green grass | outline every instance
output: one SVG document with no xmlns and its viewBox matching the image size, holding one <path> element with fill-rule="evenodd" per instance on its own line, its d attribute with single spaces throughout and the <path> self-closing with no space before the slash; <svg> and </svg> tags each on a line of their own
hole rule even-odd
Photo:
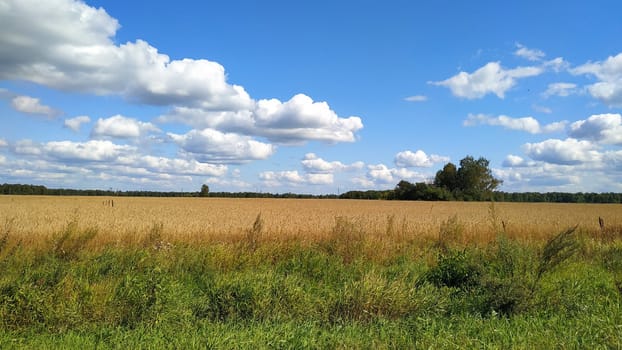
<svg viewBox="0 0 622 350">
<path fill-rule="evenodd" d="M 141 349 L 184 348 L 289 349 L 312 348 L 353 348 L 372 349 L 395 348 L 526 348 L 570 348 L 601 349 L 622 348 L 622 241 L 602 243 L 566 230 L 544 245 L 519 243 L 500 235 L 496 242 L 484 247 L 459 246 L 450 242 L 410 242 L 390 256 L 369 259 L 364 235 L 341 221 L 330 239 L 317 245 L 272 243 L 259 240 L 261 228 L 256 224 L 247 242 L 199 246 L 169 245 L 162 242 L 160 228 L 154 225 L 153 236 L 134 248 L 105 247 L 95 252 L 84 248 L 97 230 L 78 232 L 74 223 L 51 241 L 48 249 L 31 250 L 9 240 L 0 246 L 0 348 L 130 348 Z"/>
</svg>

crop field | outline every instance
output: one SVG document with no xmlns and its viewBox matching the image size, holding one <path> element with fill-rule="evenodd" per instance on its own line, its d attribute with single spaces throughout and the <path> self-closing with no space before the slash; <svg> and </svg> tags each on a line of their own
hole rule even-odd
<svg viewBox="0 0 622 350">
<path fill-rule="evenodd" d="M 457 348 L 622 348 L 622 209 L 621 205 L 524 203 L 361 201 L 352 200 L 0 196 L 0 348 Z"/>
<path fill-rule="evenodd" d="M 581 229 L 597 234 L 600 230 L 598 218 L 604 218 L 608 226 L 622 226 L 622 208 L 615 204 L 498 203 L 470 202 L 369 201 L 361 200 L 184 198 L 146 198 L 1 196 L 0 201 L 0 219 L 2 223 L 11 224 L 13 233 L 32 245 L 61 231 L 70 222 L 74 221 L 82 228 L 97 228 L 98 234 L 94 243 L 101 244 L 115 243 L 128 244 L 138 241 L 156 227 L 161 228 L 161 233 L 172 242 L 195 243 L 236 240 L 243 236 L 260 214 L 263 225 L 262 239 L 272 241 L 286 240 L 317 241 L 326 238 L 338 222 L 345 220 L 363 232 L 369 239 L 382 238 L 388 232 L 399 232 L 404 239 L 436 238 L 442 223 L 454 218 L 462 227 L 460 240 L 464 243 L 485 243 L 494 239 L 501 224 L 512 238 L 523 240 L 540 240 L 548 238 L 554 233 L 570 226 L 579 225 Z"/>
</svg>

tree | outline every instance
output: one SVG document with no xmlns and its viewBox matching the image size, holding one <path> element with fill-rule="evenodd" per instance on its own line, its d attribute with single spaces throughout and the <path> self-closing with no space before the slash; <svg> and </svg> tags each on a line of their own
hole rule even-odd
<svg viewBox="0 0 622 350">
<path fill-rule="evenodd" d="M 401 180 L 396 186 L 394 190 L 394 195 L 395 199 L 402 200 L 413 200 L 417 198 L 414 198 L 415 185 L 407 181 L 403 180 Z"/>
<path fill-rule="evenodd" d="M 482 200 L 498 187 L 503 182 L 500 180 L 495 178 L 489 168 L 489 161 L 482 157 L 476 160 L 471 156 L 467 156 L 460 161 L 460 167 L 457 171 L 457 187 L 462 192 L 464 199 L 471 200 Z"/>
<path fill-rule="evenodd" d="M 199 194 L 200 197 L 207 197 L 209 193 L 209 186 L 205 184 L 204 183 L 201 187 L 201 190 Z"/>
<path fill-rule="evenodd" d="M 443 169 L 438 171 L 435 178 L 434 183 L 435 187 L 443 188 L 451 192 L 455 191 L 458 187 L 458 178 L 456 166 L 450 162 L 443 167 Z"/>
</svg>

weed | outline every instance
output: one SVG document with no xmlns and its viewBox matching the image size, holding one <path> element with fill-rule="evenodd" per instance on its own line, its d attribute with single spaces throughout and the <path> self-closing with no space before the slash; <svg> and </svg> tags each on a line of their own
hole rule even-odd
<svg viewBox="0 0 622 350">
<path fill-rule="evenodd" d="M 464 230 L 464 226 L 458 219 L 457 214 L 444 221 L 441 223 L 438 236 L 437 244 L 441 251 L 448 251 L 452 244 L 456 243 L 463 235 Z"/>
<path fill-rule="evenodd" d="M 466 250 L 460 251 L 453 251 L 449 250 L 438 254 L 437 265 L 433 267 L 429 270 L 419 279 L 418 284 L 424 282 L 429 282 L 438 287 L 446 287 L 462 289 L 468 289 L 478 284 L 478 280 L 481 274 L 481 269 L 473 260 Z"/>
<path fill-rule="evenodd" d="M 256 217 L 253 224 L 251 228 L 246 231 L 245 239 L 244 244 L 245 242 L 246 249 L 252 252 L 255 252 L 259 246 L 262 234 L 263 228 L 263 220 L 260 212 Z"/>
<path fill-rule="evenodd" d="M 578 226 L 574 226 L 563 231 L 550 239 L 545 245 L 540 255 L 538 268 L 537 269 L 534 285 L 541 279 L 542 275 L 553 270 L 556 266 L 565 261 L 578 251 L 579 246 L 576 237 L 575 232 Z"/>
<path fill-rule="evenodd" d="M 61 233 L 57 235 L 53 241 L 52 252 L 57 257 L 64 260 L 69 260 L 76 259 L 79 253 L 86 245 L 86 244 L 96 236 L 98 231 L 94 228 L 89 228 L 82 231 L 79 231 L 77 219 L 74 219 L 69 222 Z"/>
</svg>

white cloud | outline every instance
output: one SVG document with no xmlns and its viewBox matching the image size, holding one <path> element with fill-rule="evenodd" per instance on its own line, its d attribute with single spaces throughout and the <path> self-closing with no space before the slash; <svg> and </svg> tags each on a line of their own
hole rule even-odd
<svg viewBox="0 0 622 350">
<path fill-rule="evenodd" d="M 424 95 L 413 95 L 415 96 L 410 96 L 405 98 L 404 100 L 410 102 L 424 102 L 428 100 L 428 97 Z"/>
<path fill-rule="evenodd" d="M 551 108 L 544 106 L 534 104 L 532 107 L 535 111 L 546 114 L 552 114 L 553 112 Z"/>
<path fill-rule="evenodd" d="M 300 143 L 310 140 L 329 142 L 352 142 L 356 140 L 355 133 L 363 127 L 361 119 L 355 116 L 341 118 L 324 102 L 314 102 L 310 97 L 300 94 L 285 102 L 274 99 L 254 101 L 241 86 L 228 83 L 224 67 L 218 63 L 202 59 L 186 59 L 172 60 L 145 41 L 139 40 L 118 45 L 113 41 L 120 24 L 102 9 L 96 9 L 76 0 L 50 0 L 42 4 L 33 0 L 7 0 L 0 9 L 0 21 L 5 29 L 0 34 L 0 62 L 0 79 L 25 80 L 62 90 L 119 95 L 130 101 L 144 104 L 173 106 L 172 114 L 160 117 L 160 121 L 186 122 L 199 129 L 209 128 L 253 136 L 265 137 L 273 142 Z"/>
<path fill-rule="evenodd" d="M 39 99 L 28 96 L 15 96 L 11 101 L 11 106 L 16 110 L 20 112 L 29 114 L 42 115 L 51 118 L 55 117 L 57 113 L 55 110 L 48 106 L 42 105 Z"/>
<path fill-rule="evenodd" d="M 377 186 L 375 182 L 371 179 L 364 177 L 354 177 L 351 182 L 358 188 L 368 189 L 377 188 Z"/>
<path fill-rule="evenodd" d="M 549 84 L 547 90 L 543 93 L 543 97 L 547 98 L 551 96 L 555 96 L 566 97 L 571 95 L 577 93 L 577 85 L 573 83 L 568 83 L 560 82 L 558 83 L 553 83 Z"/>
<path fill-rule="evenodd" d="M 540 61 L 546 56 L 544 52 L 540 50 L 536 49 L 530 49 L 519 43 L 516 43 L 517 50 L 514 53 L 516 56 L 524 58 L 530 61 Z"/>
<path fill-rule="evenodd" d="M 77 132 L 80 130 L 81 125 L 86 123 L 90 123 L 91 120 L 89 116 L 79 116 L 69 119 L 65 119 L 64 124 L 65 127 Z"/>
<path fill-rule="evenodd" d="M 599 81 L 586 87 L 591 95 L 609 106 L 622 107 L 622 52 L 615 56 L 611 56 L 602 62 L 590 62 L 570 70 L 571 74 L 580 75 L 586 74 L 595 76 Z"/>
<path fill-rule="evenodd" d="M 535 118 L 531 117 L 514 118 L 502 115 L 494 117 L 483 114 L 469 114 L 467 118 L 463 123 L 464 126 L 473 126 L 481 124 L 495 126 L 501 126 L 507 129 L 514 130 L 524 131 L 532 134 L 549 133 L 562 131 L 567 123 L 566 121 L 556 122 L 545 125 L 541 125 Z"/>
<path fill-rule="evenodd" d="M 41 145 L 31 140 L 27 139 L 25 140 L 20 140 L 16 142 L 12 145 L 12 151 L 18 155 L 35 156 L 41 155 L 42 153 L 40 146 Z"/>
<path fill-rule="evenodd" d="M 338 161 L 334 161 L 330 162 L 318 157 L 315 153 L 307 153 L 301 162 L 303 167 L 306 172 L 318 174 L 325 174 L 337 172 L 342 171 L 348 171 L 360 169 L 364 167 L 364 162 L 356 162 L 352 164 L 348 165 Z"/>
<path fill-rule="evenodd" d="M 428 156 L 424 151 L 420 150 L 414 152 L 407 150 L 397 153 L 394 159 L 395 165 L 399 167 L 429 167 L 433 166 L 433 164 L 441 162 L 448 162 L 450 157 L 441 156 L 433 154 Z"/>
<path fill-rule="evenodd" d="M 175 107 L 168 114 L 158 117 L 155 121 L 163 123 L 177 122 L 186 124 L 196 128 L 212 128 L 227 132 L 233 132 L 251 136 L 262 136 L 275 143 L 302 143 L 306 141 L 339 142 L 352 142 L 356 140 L 356 132 L 363 128 L 361 118 L 354 116 L 343 118 L 339 117 L 329 106 L 326 102 L 316 102 L 304 94 L 297 94 L 284 103 L 276 99 L 260 100 L 255 104 L 252 110 L 228 111 L 210 111 L 198 108 Z"/>
<path fill-rule="evenodd" d="M 136 119 L 125 117 L 121 115 L 117 115 L 103 119 L 102 118 L 98 119 L 91 133 L 92 137 L 133 138 L 137 138 L 143 136 L 147 133 L 152 132 L 160 132 L 160 130 L 153 124 L 136 120 Z"/>
<path fill-rule="evenodd" d="M 329 185 L 334 183 L 334 175 L 331 173 L 318 173 L 300 174 L 297 170 L 291 171 L 267 171 L 259 173 L 259 177 L 265 185 L 270 187 L 289 186 L 318 185 Z"/>
<path fill-rule="evenodd" d="M 277 171 L 279 172 L 271 171 L 267 171 L 259 173 L 259 178 L 267 184 L 278 186 L 282 182 L 294 183 L 299 184 L 305 182 L 304 177 L 297 172 L 299 171 Z"/>
<path fill-rule="evenodd" d="M 589 119 L 576 121 L 569 126 L 568 135 L 574 138 L 583 139 L 610 144 L 622 145 L 622 115 L 618 114 L 600 114 L 590 116 Z"/>
<path fill-rule="evenodd" d="M 87 188 L 94 188 L 95 184 L 103 184 L 106 189 L 109 183 L 118 182 L 125 185 L 130 184 L 141 185 L 156 185 L 160 188 L 164 187 L 178 189 L 179 184 L 185 182 L 192 182 L 192 176 L 224 177 L 227 173 L 227 166 L 216 164 L 201 163 L 193 159 L 175 159 L 141 154 L 137 147 L 125 145 L 118 145 L 108 140 L 91 140 L 87 142 L 58 141 L 43 143 L 38 143 L 28 140 L 21 140 L 12 145 L 11 151 L 17 156 L 5 170 L 0 169 L 0 175 L 4 174 L 13 178 L 46 183 L 66 183 L 73 187 L 78 183 L 86 184 Z"/>
<path fill-rule="evenodd" d="M 118 46 L 114 44 L 113 39 L 119 26 L 117 20 L 111 17 L 102 9 L 96 9 L 78 1 L 70 0 L 49 0 L 43 4 L 38 1 L 24 0 L 9 0 L 0 9 L 0 21 L 6 29 L 0 36 L 3 64 L 0 68 L 0 77 L 5 79 L 26 80 L 62 90 L 88 92 L 100 94 L 119 94 L 132 101 L 157 105 L 186 104 L 218 109 L 247 107 L 251 102 L 243 87 L 227 84 L 224 68 L 216 62 L 188 59 L 172 60 L 144 41 L 129 42 Z"/>
<path fill-rule="evenodd" d="M 49 142 L 42 145 L 41 150 L 46 156 L 61 160 L 72 162 L 73 161 L 93 161 L 97 162 L 108 161 L 116 161 L 121 155 L 135 152 L 136 148 L 125 145 L 118 145 L 106 140 L 91 140 L 87 142 L 55 141 Z"/>
<path fill-rule="evenodd" d="M 566 165 L 574 165 L 584 163 L 589 163 L 600 162 L 602 159 L 602 154 L 598 152 L 595 145 L 588 141 L 569 138 L 565 140 L 550 139 L 537 143 L 528 143 L 523 146 L 525 153 L 534 160 L 555 164 Z"/>
<path fill-rule="evenodd" d="M 499 62 L 490 62 L 472 73 L 468 73 L 463 71 L 454 76 L 443 81 L 431 82 L 432 85 L 444 86 L 449 88 L 454 96 L 470 99 L 482 98 L 486 95 L 491 93 L 502 99 L 505 97 L 505 93 L 516 84 L 517 79 L 540 75 L 544 70 L 539 67 L 519 67 L 512 69 L 506 69 L 502 68 Z"/>
<path fill-rule="evenodd" d="M 368 176 L 376 182 L 384 183 L 385 184 L 392 183 L 396 182 L 390 169 L 386 165 L 382 164 L 378 164 L 376 165 L 368 165 Z"/>
<path fill-rule="evenodd" d="M 256 141 L 249 137 L 232 133 L 223 133 L 217 130 L 211 129 L 205 129 L 201 130 L 193 130 L 183 135 L 179 135 L 172 133 L 167 134 L 169 138 L 186 152 L 201 161 L 220 163 L 243 163 L 255 160 L 266 159 L 273 155 L 276 149 L 273 145 Z"/>
<path fill-rule="evenodd" d="M 401 180 L 405 180 L 419 182 L 426 180 L 426 176 L 420 173 L 404 168 L 389 168 L 383 164 L 377 164 L 375 165 L 368 165 L 367 178 L 375 183 L 379 185 L 396 184 Z"/>
<path fill-rule="evenodd" d="M 191 175 L 212 176 L 219 177 L 224 176 L 227 172 L 227 166 L 223 165 L 215 164 L 201 163 L 195 160 L 175 159 L 147 155 L 136 158 L 128 158 L 135 167 L 142 167 L 152 172 L 159 173 L 167 173 L 179 175 Z"/>
<path fill-rule="evenodd" d="M 0 138 L 0 147 L 8 147 L 8 142 L 4 139 Z"/>
<path fill-rule="evenodd" d="M 318 174 L 310 173 L 312 174 L 307 174 L 307 180 L 310 184 L 317 185 L 328 185 L 333 184 L 334 180 L 334 175 L 329 173 L 328 174 L 316 173 Z"/>
<path fill-rule="evenodd" d="M 331 142 L 355 142 L 355 132 L 361 129 L 363 125 L 360 118 L 353 116 L 346 118 L 339 118 L 335 112 L 331 110 L 326 102 L 315 102 L 309 97 L 303 94 L 298 94 L 285 103 L 275 99 L 258 101 L 256 109 L 253 114 L 257 133 L 272 140 L 284 142 L 297 142 L 305 140 L 311 140 Z"/>
<path fill-rule="evenodd" d="M 551 69 L 555 72 L 560 72 L 566 70 L 570 67 L 570 64 L 561 57 L 557 57 L 557 58 L 544 62 L 543 65 L 544 68 Z"/>
<path fill-rule="evenodd" d="M 526 161 L 526 160 L 519 156 L 510 154 L 505 159 L 502 164 L 505 167 L 509 167 L 516 168 L 533 166 L 535 164 L 532 162 Z"/>
</svg>

